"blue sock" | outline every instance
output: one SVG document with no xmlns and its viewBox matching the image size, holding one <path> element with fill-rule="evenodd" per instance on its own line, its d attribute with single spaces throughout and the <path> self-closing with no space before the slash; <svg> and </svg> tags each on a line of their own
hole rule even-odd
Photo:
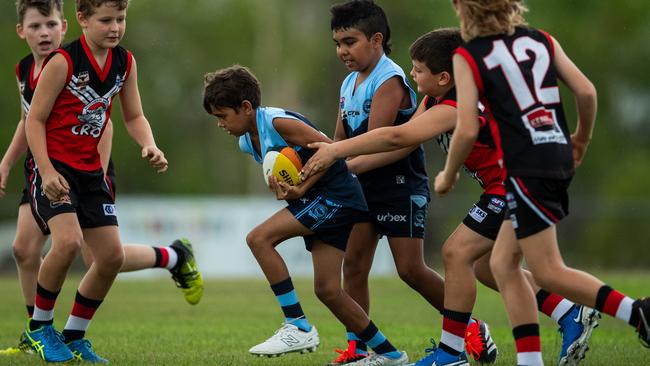
<svg viewBox="0 0 650 366">
<path fill-rule="evenodd" d="M 349 344 L 351 340 L 355 342 L 355 354 L 367 355 L 368 354 L 367 350 L 367 346 L 365 342 L 364 342 L 351 331 L 347 330 L 347 339 Z"/>
<path fill-rule="evenodd" d="M 312 327 L 308 321 L 301 307 L 290 277 L 276 284 L 271 285 L 271 288 L 277 299 L 281 307 L 285 317 L 285 321 L 296 326 L 301 330 L 307 332 L 311 331 Z"/>
<path fill-rule="evenodd" d="M 388 340 L 377 328 L 371 320 L 366 329 L 359 334 L 358 337 L 377 353 L 388 358 L 395 359 L 399 358 L 401 354 Z"/>
</svg>

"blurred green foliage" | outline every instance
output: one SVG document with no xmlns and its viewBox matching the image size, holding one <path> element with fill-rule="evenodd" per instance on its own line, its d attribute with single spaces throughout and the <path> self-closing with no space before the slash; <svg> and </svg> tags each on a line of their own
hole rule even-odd
<svg viewBox="0 0 650 366">
<path fill-rule="evenodd" d="M 259 167 L 238 150 L 236 141 L 216 127 L 214 120 L 202 110 L 202 78 L 204 73 L 237 63 L 251 67 L 263 84 L 263 104 L 291 109 L 304 113 L 331 136 L 334 129 L 340 83 L 347 72 L 336 57 L 329 24 L 331 0 L 186 0 L 178 1 L 132 0 L 128 13 L 126 35 L 122 44 L 133 52 L 139 65 L 139 83 L 144 107 L 159 144 L 171 162 L 168 173 L 158 176 L 139 157 L 139 149 L 122 128 L 118 105 L 113 115 L 115 123 L 114 153 L 120 193 L 165 194 L 249 194 L 266 192 Z M 625 5 L 607 0 L 529 0 L 528 23 L 552 34 L 574 61 L 595 84 L 599 94 L 599 114 L 593 142 L 572 186 L 574 202 L 587 213 L 566 226 L 567 236 L 579 242 L 589 241 L 602 249 L 621 243 L 640 249 L 650 240 L 650 232 L 645 224 L 650 213 L 648 187 L 650 171 L 650 74 L 647 69 L 650 58 L 650 6 L 646 0 L 626 0 Z M 458 24 L 449 0 L 378 0 L 389 16 L 393 33 L 393 59 L 409 72 L 408 47 L 417 36 L 431 29 Z M 14 72 L 15 63 L 28 52 L 26 44 L 16 36 L 13 1 L 5 1 L 0 15 L 2 55 L 0 63 L 0 108 L 5 121 L 0 131 L 3 152 L 9 142 L 20 114 Z M 442 203 L 451 224 L 436 223 L 435 227 L 446 233 L 449 226 L 458 222 L 468 205 L 458 205 L 453 196 Z M 71 40 L 81 35 L 74 16 L 74 1 L 67 0 L 65 10 L 70 26 L 67 39 Z M 442 154 L 428 146 L 429 175 L 434 176 L 443 163 Z M 18 165 L 13 170 L 8 191 L 18 193 L 22 186 L 22 167 Z M 455 196 L 470 194 L 472 198 L 479 193 L 474 183 L 464 179 Z M 575 120 L 575 107 L 570 95 L 563 90 L 564 102 L 570 121 Z M 618 263 L 648 266 L 648 260 L 626 256 Z M 6 199 L 0 203 L 2 213 L 14 213 L 14 200 Z M 441 201 L 435 200 L 433 216 L 437 217 L 436 209 Z M 443 241 L 443 235 L 436 235 L 436 242 Z"/>
</svg>

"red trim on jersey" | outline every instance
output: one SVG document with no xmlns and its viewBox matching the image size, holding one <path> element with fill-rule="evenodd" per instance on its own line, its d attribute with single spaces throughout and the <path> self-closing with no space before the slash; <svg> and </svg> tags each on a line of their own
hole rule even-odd
<svg viewBox="0 0 650 366">
<path fill-rule="evenodd" d="M 127 51 L 127 64 L 125 78 L 125 82 L 129 77 L 130 73 L 133 62 L 133 56 L 131 51 Z"/>
<path fill-rule="evenodd" d="M 534 198 L 527 189 L 519 177 L 514 177 L 518 185 L 521 189 L 524 194 L 530 199 L 532 203 L 546 215 L 549 219 L 555 223 L 557 223 L 559 220 L 549 211 Z"/>
<path fill-rule="evenodd" d="M 454 100 L 449 99 L 445 99 L 438 102 L 438 105 L 448 105 L 452 107 L 457 108 L 457 102 Z"/>
<path fill-rule="evenodd" d="M 426 103 L 427 104 L 430 97 L 427 95 L 425 95 L 422 101 L 422 105 L 423 103 L 426 107 Z"/>
<path fill-rule="evenodd" d="M 553 65 L 553 61 L 555 53 L 555 46 L 552 38 L 550 35 L 550 34 L 543 30 L 539 29 L 538 29 L 547 39 L 549 43 L 551 52 L 551 62 Z"/>
<path fill-rule="evenodd" d="M 458 54 L 466 60 L 470 67 L 472 71 L 474 78 L 475 83 L 480 93 L 484 93 L 484 84 L 477 65 L 473 57 L 466 49 L 462 47 L 458 47 L 454 52 L 454 54 Z"/>
<path fill-rule="evenodd" d="M 106 60 L 104 66 L 103 71 L 100 67 L 98 63 L 88 45 L 85 39 L 85 35 L 82 35 L 80 38 L 81 45 L 85 52 L 87 57 L 90 61 L 96 73 L 99 77 L 101 82 L 103 83 L 108 75 L 110 71 L 112 63 L 112 48 L 109 48 Z"/>
<path fill-rule="evenodd" d="M 517 353 L 532 352 L 541 352 L 541 345 L 540 336 L 529 336 L 514 340 L 516 343 L 516 349 Z"/>
<path fill-rule="evenodd" d="M 28 77 L 29 81 L 29 86 L 31 90 L 35 90 L 36 85 L 39 77 L 40 77 L 40 73 L 34 77 L 35 64 L 35 60 L 34 60 L 31 65 L 29 75 Z M 41 72 L 43 68 L 44 67 L 41 67 Z"/>
<path fill-rule="evenodd" d="M 504 157 L 499 129 L 497 121 L 492 113 L 488 103 L 484 98 L 481 98 L 481 102 L 485 107 L 485 112 L 488 117 L 488 121 L 490 128 L 491 134 L 495 143 L 497 155 L 502 172 L 502 183 L 507 179 L 507 167 L 505 166 Z"/>
</svg>

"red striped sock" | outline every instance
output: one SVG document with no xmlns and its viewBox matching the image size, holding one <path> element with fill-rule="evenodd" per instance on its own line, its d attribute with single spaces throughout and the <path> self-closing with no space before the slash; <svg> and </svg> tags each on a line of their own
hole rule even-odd
<svg viewBox="0 0 650 366">
<path fill-rule="evenodd" d="M 535 323 L 531 323 L 518 326 L 513 329 L 513 335 L 515 339 L 517 354 L 517 365 L 540 366 L 544 366 L 541 351 L 541 344 L 539 332 L 539 325 Z"/>
<path fill-rule="evenodd" d="M 97 309 L 101 304 L 103 300 L 95 300 L 87 298 L 82 295 L 77 291 L 72 310 L 65 327 L 63 333 L 66 343 L 83 338 L 92 318 L 94 315 Z"/>
<path fill-rule="evenodd" d="M 604 285 L 599 289 L 596 300 L 596 310 L 600 311 L 609 315 L 630 323 L 632 312 L 632 307 L 634 300 L 617 291 L 606 285 Z"/>
<path fill-rule="evenodd" d="M 537 302 L 539 310 L 543 313 L 550 317 L 557 322 L 572 309 L 574 303 L 556 294 L 547 292 L 541 288 L 536 295 Z"/>
<path fill-rule="evenodd" d="M 452 355 L 457 355 L 463 352 L 465 335 L 470 317 L 471 317 L 471 313 L 458 312 L 446 309 L 443 309 L 443 317 L 442 334 L 440 340 L 440 347 L 448 353 Z"/>
<path fill-rule="evenodd" d="M 34 311 L 32 315 L 32 323 L 35 329 L 39 326 L 45 324 L 52 324 L 53 318 L 53 310 L 60 291 L 50 291 L 44 288 L 39 284 L 37 282 L 37 289 L 35 298 Z"/>
</svg>

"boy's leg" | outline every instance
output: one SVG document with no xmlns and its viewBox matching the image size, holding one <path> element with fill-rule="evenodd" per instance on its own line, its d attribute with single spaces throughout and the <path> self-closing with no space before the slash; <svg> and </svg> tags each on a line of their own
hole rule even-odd
<svg viewBox="0 0 650 366">
<path fill-rule="evenodd" d="M 444 310 L 445 285 L 445 281 L 438 273 L 434 271 L 425 264 L 423 254 L 423 239 L 419 238 L 403 237 L 389 237 L 388 240 L 398 273 L 401 279 L 412 288 L 418 292 L 423 298 L 439 311 Z"/>
<path fill-rule="evenodd" d="M 64 341 L 78 360 L 94 362 L 107 362 L 95 354 L 89 341 L 85 339 L 85 333 L 95 313 L 110 289 L 124 261 L 124 253 L 121 245 L 117 226 L 111 225 L 94 228 L 84 229 L 83 232 L 85 241 L 92 254 L 93 262 L 79 285 L 71 312 L 63 332 Z"/>
<path fill-rule="evenodd" d="M 316 295 L 345 326 L 352 331 L 363 341 L 375 351 L 373 356 L 350 364 L 389 365 L 405 365 L 408 359 L 405 353 L 397 350 L 370 320 L 363 310 L 341 286 L 341 266 L 344 255 L 342 251 L 319 240 L 315 240 L 312 249 L 312 256 L 314 271 L 314 287 Z"/>
<path fill-rule="evenodd" d="M 636 328 L 643 340 L 648 341 L 648 336 L 640 326 L 644 317 L 650 316 L 650 304 L 641 300 L 634 300 L 611 288 L 595 277 L 585 272 L 570 268 L 564 264 L 558 247 L 556 229 L 554 225 L 535 234 L 520 240 L 522 250 L 536 282 L 543 288 L 563 296 L 572 301 L 589 306 L 625 322 Z"/>
<path fill-rule="evenodd" d="M 369 222 L 359 222 L 354 225 L 348 239 L 343 264 L 343 287 L 347 294 L 368 314 L 370 305 L 368 281 L 369 273 L 371 269 L 379 238 L 373 223 Z M 357 337 L 355 333 L 349 329 L 346 329 L 346 336 L 348 344 L 347 349 L 339 351 L 340 355 L 330 364 L 337 365 L 359 359 L 367 355 L 367 345 Z"/>
<path fill-rule="evenodd" d="M 124 264 L 120 271 L 122 273 L 154 268 L 165 268 L 169 270 L 177 287 L 181 289 L 185 299 L 189 304 L 194 305 L 198 303 L 202 297 L 203 291 L 203 282 L 202 277 L 197 265 L 192 247 L 187 239 L 177 239 L 169 246 L 159 247 L 142 244 L 124 244 L 123 247 L 125 257 Z M 82 248 L 83 260 L 88 269 L 93 261 L 92 252 L 84 245 Z"/>
<path fill-rule="evenodd" d="M 536 366 L 543 366 L 536 302 L 534 293 L 521 267 L 522 253 L 516 238 L 511 220 L 504 220 L 494 246 L 490 262 L 490 266 L 497 283 L 507 311 L 515 339 L 517 354 L 517 364 Z"/>
<path fill-rule="evenodd" d="M 19 279 L 26 306 L 28 317 L 32 317 L 34 306 L 34 300 L 36 293 L 36 286 L 39 270 L 42 260 L 42 253 L 44 244 L 47 238 L 41 231 L 33 218 L 29 204 L 23 204 L 19 206 L 17 224 L 16 235 L 12 246 L 14 258 L 16 262 Z"/>
<path fill-rule="evenodd" d="M 265 275 L 277 300 L 280 305 L 285 316 L 285 324 L 273 336 L 262 343 L 251 348 L 249 352 L 256 355 L 265 356 L 275 356 L 290 352 L 298 352 L 313 351 L 319 344 L 318 331 L 307 321 L 290 278 L 286 265 L 275 247 L 283 241 L 292 237 L 311 235 L 311 231 L 302 225 L 287 208 L 279 211 L 251 231 L 246 238 L 248 245 Z M 292 339 L 292 342 L 284 342 L 283 339 Z"/>
</svg>

